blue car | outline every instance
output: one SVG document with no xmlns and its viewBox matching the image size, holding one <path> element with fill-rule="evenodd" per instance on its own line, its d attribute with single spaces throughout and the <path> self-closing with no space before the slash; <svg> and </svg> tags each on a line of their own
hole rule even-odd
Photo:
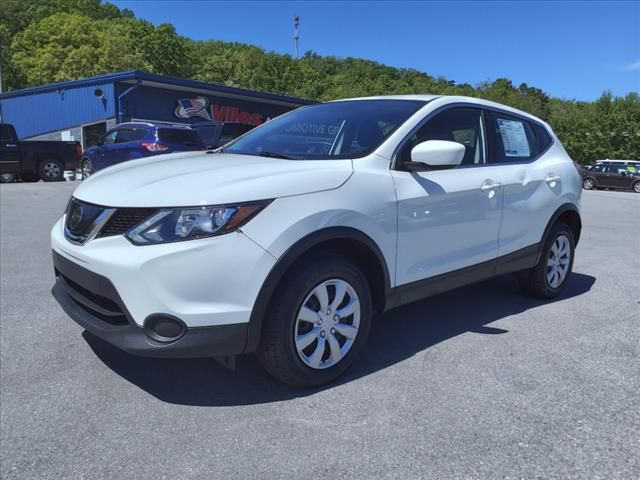
<svg viewBox="0 0 640 480">
<path fill-rule="evenodd" d="M 83 180 L 95 172 L 105 168 L 125 161 L 174 152 L 205 150 L 206 148 L 198 132 L 186 126 L 177 126 L 137 122 L 121 123 L 103 135 L 97 144 L 86 149 L 81 158 L 80 166 Z"/>
</svg>

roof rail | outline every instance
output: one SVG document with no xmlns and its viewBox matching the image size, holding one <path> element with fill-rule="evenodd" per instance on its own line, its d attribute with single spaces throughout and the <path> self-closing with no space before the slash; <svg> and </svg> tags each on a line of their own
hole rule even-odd
<svg viewBox="0 0 640 480">
<path fill-rule="evenodd" d="M 114 126 L 129 125 L 145 125 L 153 127 L 157 126 L 154 124 L 149 122 L 139 121 L 131 121 L 129 122 L 125 122 L 119 123 L 116 125 Z"/>
</svg>

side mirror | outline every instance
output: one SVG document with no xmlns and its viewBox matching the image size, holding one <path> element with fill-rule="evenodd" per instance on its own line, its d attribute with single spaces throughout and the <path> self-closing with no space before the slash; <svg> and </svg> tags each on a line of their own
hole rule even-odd
<svg viewBox="0 0 640 480">
<path fill-rule="evenodd" d="M 411 151 L 411 162 L 404 164 L 409 171 L 424 170 L 428 170 L 430 166 L 436 169 L 443 168 L 449 168 L 457 166 L 460 164 L 465 154 L 465 146 L 456 142 L 440 140 L 430 140 L 417 144 Z"/>
</svg>

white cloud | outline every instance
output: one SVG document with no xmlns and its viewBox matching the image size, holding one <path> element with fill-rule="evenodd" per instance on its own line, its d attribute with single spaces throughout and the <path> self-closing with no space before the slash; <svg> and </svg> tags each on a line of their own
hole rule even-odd
<svg viewBox="0 0 640 480">
<path fill-rule="evenodd" d="M 626 64 L 625 70 L 633 71 L 634 70 L 640 70 L 640 59 L 638 60 L 627 65 Z"/>
</svg>

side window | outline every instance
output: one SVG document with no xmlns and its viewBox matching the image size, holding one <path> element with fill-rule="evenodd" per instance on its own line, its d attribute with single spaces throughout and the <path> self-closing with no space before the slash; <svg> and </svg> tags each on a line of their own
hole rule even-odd
<svg viewBox="0 0 640 480">
<path fill-rule="evenodd" d="M 624 166 L 618 165 L 610 165 L 606 167 L 606 173 L 617 174 L 621 174 L 624 172 L 626 172 L 626 168 Z"/>
<path fill-rule="evenodd" d="M 599 164 L 601 165 L 595 165 L 590 168 L 590 171 L 597 172 L 602 172 L 603 170 L 603 165 Z"/>
<path fill-rule="evenodd" d="M 0 140 L 3 141 L 9 142 L 10 141 L 14 141 L 16 140 L 13 134 L 12 128 L 8 125 L 0 125 Z"/>
<path fill-rule="evenodd" d="M 490 125 L 488 132 L 490 139 L 492 161 L 496 163 L 510 162 L 527 161 L 538 155 L 538 146 L 531 125 L 528 121 L 505 114 L 489 111 Z"/>
<path fill-rule="evenodd" d="M 145 137 L 147 133 L 147 131 L 143 129 L 122 129 L 118 131 L 116 143 L 123 143 L 141 140 L 141 139 Z"/>
<path fill-rule="evenodd" d="M 552 139 L 547 130 L 543 126 L 533 123 L 533 127 L 537 141 L 538 153 L 544 152 L 552 143 Z"/>
<path fill-rule="evenodd" d="M 420 143 L 430 140 L 445 140 L 460 143 L 465 147 L 465 154 L 460 165 L 473 165 L 486 163 L 482 113 L 480 109 L 472 108 L 452 108 L 439 113 L 422 126 L 410 139 L 405 145 L 400 153 L 399 160 L 403 162 L 411 161 L 411 150 Z"/>
<path fill-rule="evenodd" d="M 118 130 L 114 130 L 105 134 L 102 138 L 102 144 L 105 145 L 110 145 L 115 143 L 116 137 L 118 133 Z"/>
</svg>

